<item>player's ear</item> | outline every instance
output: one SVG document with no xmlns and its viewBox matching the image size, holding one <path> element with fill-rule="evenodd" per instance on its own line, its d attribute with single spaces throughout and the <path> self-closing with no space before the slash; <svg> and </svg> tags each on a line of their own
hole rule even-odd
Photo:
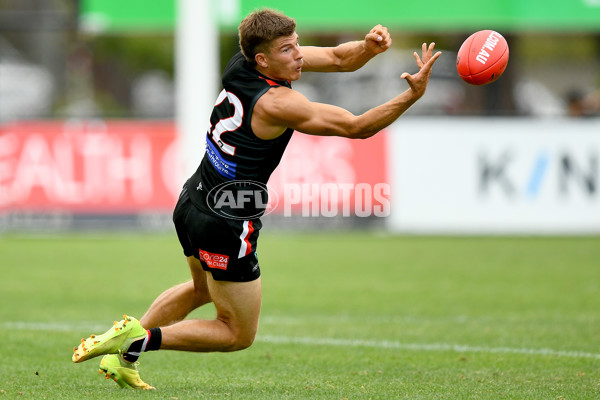
<svg viewBox="0 0 600 400">
<path fill-rule="evenodd" d="M 255 56 L 255 60 L 258 66 L 262 67 L 263 68 L 268 68 L 268 64 L 267 59 L 264 53 L 260 52 L 262 53 L 257 53 Z"/>
</svg>

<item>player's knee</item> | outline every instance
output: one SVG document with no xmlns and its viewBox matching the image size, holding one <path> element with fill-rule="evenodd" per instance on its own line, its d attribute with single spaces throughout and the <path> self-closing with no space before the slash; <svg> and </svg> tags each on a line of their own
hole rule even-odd
<svg viewBox="0 0 600 400">
<path fill-rule="evenodd" d="M 235 332 L 231 332 L 228 343 L 226 343 L 224 351 L 229 352 L 242 350 L 246 349 L 252 345 L 254 341 L 256 332 L 254 331 L 248 332 L 240 331 Z"/>
<path fill-rule="evenodd" d="M 237 350 L 241 350 L 249 348 L 253 343 L 255 338 L 255 334 L 253 333 L 254 334 L 245 335 L 239 338 L 236 342 L 236 344 Z"/>
<path fill-rule="evenodd" d="M 258 321 L 252 321 L 252 320 L 236 318 L 227 313 L 222 313 L 217 318 L 226 328 L 227 334 L 225 340 L 223 351 L 236 351 L 245 349 L 249 347 L 253 344 L 258 328 Z"/>
</svg>

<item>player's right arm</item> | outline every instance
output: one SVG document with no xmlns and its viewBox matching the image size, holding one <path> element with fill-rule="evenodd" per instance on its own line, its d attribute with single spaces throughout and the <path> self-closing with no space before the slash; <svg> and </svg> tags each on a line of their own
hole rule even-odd
<svg viewBox="0 0 600 400">
<path fill-rule="evenodd" d="M 387 28 L 381 25 L 377 25 L 365 36 L 364 40 L 343 43 L 335 47 L 325 47 L 303 46 L 302 49 L 304 64 L 303 65 L 303 71 L 327 72 L 350 72 L 359 69 L 375 56 L 384 52 L 391 47 L 392 40 Z"/>
<path fill-rule="evenodd" d="M 322 136 L 339 136 L 351 138 L 367 138 L 374 135 L 392 123 L 398 118 L 424 94 L 429 80 L 433 64 L 441 54 L 440 51 L 433 56 L 434 43 L 429 46 L 423 45 L 422 60 L 415 52 L 415 58 L 420 69 L 415 75 L 403 73 L 401 77 L 406 80 L 409 85 L 409 89 L 387 102 L 369 110 L 361 115 L 357 116 L 342 108 L 333 105 L 310 102 L 304 95 L 285 87 L 273 88 L 266 92 L 257 102 L 253 112 L 252 127 L 255 134 L 262 139 L 273 139 L 289 128 L 308 134 Z"/>
</svg>

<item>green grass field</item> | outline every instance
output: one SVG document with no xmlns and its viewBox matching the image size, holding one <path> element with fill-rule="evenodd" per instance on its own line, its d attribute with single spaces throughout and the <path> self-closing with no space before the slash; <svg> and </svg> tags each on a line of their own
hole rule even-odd
<svg viewBox="0 0 600 400">
<path fill-rule="evenodd" d="M 72 349 L 84 335 L 102 332 L 125 313 L 139 317 L 162 290 L 188 279 L 188 271 L 174 234 L 153 235 L 101 234 L 0 237 L 0 301 L 0 398 L 71 399 L 155 398 L 162 399 L 600 399 L 600 238 L 466 238 L 386 236 L 369 233 L 291 234 L 270 233 L 267 227 L 262 234 L 259 249 L 264 294 L 261 324 L 255 344 L 249 350 L 227 354 L 197 354 L 163 351 L 142 355 L 140 369 L 143 378 L 159 390 L 152 392 L 124 391 L 98 373 L 98 358 L 78 365 L 71 362 Z M 207 308 L 192 317 L 213 317 L 213 309 Z"/>
</svg>

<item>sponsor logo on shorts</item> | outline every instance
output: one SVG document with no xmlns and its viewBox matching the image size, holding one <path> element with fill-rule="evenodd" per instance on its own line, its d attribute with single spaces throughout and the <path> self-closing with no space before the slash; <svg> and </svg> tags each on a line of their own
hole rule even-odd
<svg viewBox="0 0 600 400">
<path fill-rule="evenodd" d="M 200 259 L 206 263 L 209 268 L 213 268 L 225 270 L 227 269 L 229 258 L 229 256 L 225 255 L 207 252 L 203 250 L 199 249 L 199 253 Z"/>
</svg>

